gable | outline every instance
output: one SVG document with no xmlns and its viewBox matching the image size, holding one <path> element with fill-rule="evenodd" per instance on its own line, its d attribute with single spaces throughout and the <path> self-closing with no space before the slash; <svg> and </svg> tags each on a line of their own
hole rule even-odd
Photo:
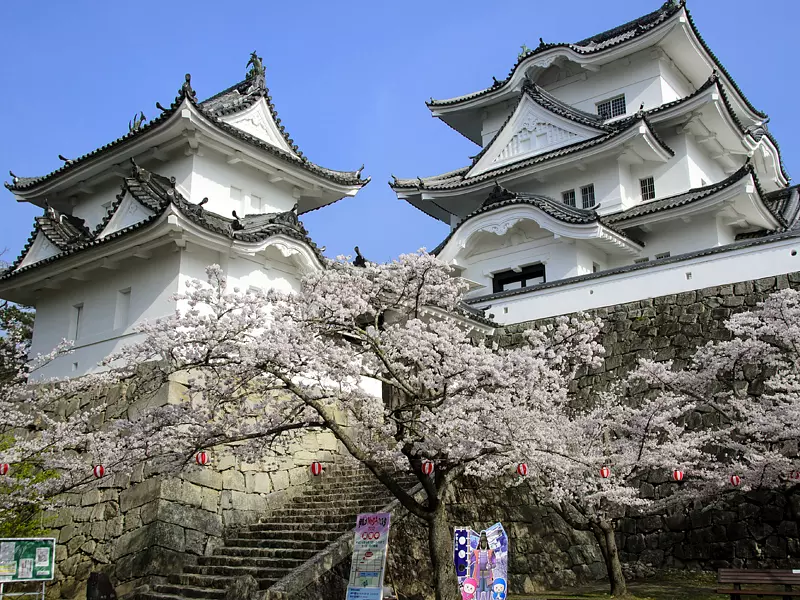
<svg viewBox="0 0 800 600">
<path fill-rule="evenodd" d="M 547 110 L 525 94 L 508 121 L 483 152 L 480 158 L 467 175 L 468 179 L 496 168 L 554 150 L 558 148 L 590 139 L 607 133 L 601 130 L 581 124 Z"/>
<path fill-rule="evenodd" d="M 37 231 L 36 238 L 17 268 L 18 269 L 28 266 L 57 255 L 63 252 L 45 236 L 41 231 Z"/>
<path fill-rule="evenodd" d="M 126 194 L 126 196 L 117 208 L 113 215 L 98 237 L 101 238 L 136 224 L 154 215 L 153 211 L 145 207 L 130 194 Z"/>
<path fill-rule="evenodd" d="M 296 154 L 289 145 L 274 120 L 266 100 L 262 97 L 247 109 L 222 118 L 223 121 L 267 143 L 291 154 Z"/>
</svg>

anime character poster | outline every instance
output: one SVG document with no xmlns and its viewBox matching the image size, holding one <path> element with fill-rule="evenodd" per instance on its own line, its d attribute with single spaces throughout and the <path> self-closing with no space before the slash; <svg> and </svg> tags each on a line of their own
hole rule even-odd
<svg viewBox="0 0 800 600">
<path fill-rule="evenodd" d="M 497 523 L 488 529 L 478 532 L 466 527 L 455 528 L 454 551 L 454 559 L 462 600 L 506 600 L 507 592 L 508 537 L 501 524 Z"/>
</svg>

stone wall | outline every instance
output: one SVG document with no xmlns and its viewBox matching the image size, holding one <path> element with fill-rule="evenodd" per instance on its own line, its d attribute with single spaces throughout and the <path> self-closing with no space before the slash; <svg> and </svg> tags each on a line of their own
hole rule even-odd
<svg viewBox="0 0 800 600">
<path fill-rule="evenodd" d="M 113 472 L 113 467 L 88 492 L 64 496 L 65 505 L 46 517 L 45 524 L 57 539 L 56 579 L 48 588 L 48 599 L 84 600 L 86 580 L 90 571 L 104 571 L 111 577 L 120 596 L 139 587 L 162 580 L 199 556 L 211 553 L 227 528 L 256 522 L 303 490 L 310 477 L 309 466 L 313 460 L 331 465 L 338 451 L 338 443 L 331 433 L 309 432 L 292 444 L 284 458 L 274 459 L 258 464 L 244 464 L 225 454 L 211 452 L 211 463 L 204 467 L 192 466 L 179 476 L 155 476 L 148 473 L 145 465 L 139 465 L 128 475 Z M 113 389 L 105 400 L 109 402 L 108 415 L 130 414 L 140 408 L 125 402 L 125 393 Z M 155 402 L 172 401 L 181 390 L 171 384 Z M 75 407 L 61 407 L 67 413 Z"/>
<path fill-rule="evenodd" d="M 622 524 L 617 541 L 623 561 L 643 563 L 658 568 L 687 568 L 716 569 L 721 567 L 780 568 L 796 567 L 800 551 L 797 522 L 800 517 L 800 493 L 789 490 L 775 493 L 754 492 L 732 496 L 721 509 L 705 510 L 699 506 L 672 516 L 632 518 Z M 685 366 L 697 347 L 711 340 L 729 340 L 730 334 L 723 322 L 734 313 L 752 309 L 769 294 L 784 288 L 800 288 L 800 271 L 789 274 L 660 297 L 588 311 L 602 318 L 604 325 L 599 339 L 606 351 L 602 365 L 593 369 L 584 369 L 573 383 L 572 390 L 579 401 L 589 403 L 596 392 L 606 390 L 635 366 L 639 358 L 651 358 L 658 361 L 673 360 L 677 368 Z M 501 336 L 501 345 L 518 343 L 520 332 L 539 323 L 529 322 L 507 326 Z M 645 494 L 655 494 L 660 485 L 673 485 L 665 478 L 645 484 Z M 601 571 L 590 572 L 574 563 L 570 569 L 580 576 L 604 575 Z M 535 565 L 538 560 L 527 548 L 528 558 L 511 559 L 526 565 Z M 568 566 L 566 555 L 551 555 L 552 562 Z M 541 530 L 540 537 L 548 540 L 550 533 Z"/>
</svg>

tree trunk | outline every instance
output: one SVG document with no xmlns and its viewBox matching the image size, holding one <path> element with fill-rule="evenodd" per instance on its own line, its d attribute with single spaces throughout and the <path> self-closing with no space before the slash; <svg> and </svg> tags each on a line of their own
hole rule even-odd
<svg viewBox="0 0 800 600">
<path fill-rule="evenodd" d="M 627 587 L 622 568 L 616 543 L 614 526 L 610 523 L 602 520 L 599 524 L 600 531 L 595 530 L 595 534 L 599 544 L 606 564 L 612 596 L 623 596 L 627 595 Z"/>
<path fill-rule="evenodd" d="M 432 569 L 434 578 L 435 600 L 461 600 L 453 560 L 453 537 L 444 503 L 440 503 L 436 510 L 428 515 L 429 550 L 432 563 Z"/>
</svg>

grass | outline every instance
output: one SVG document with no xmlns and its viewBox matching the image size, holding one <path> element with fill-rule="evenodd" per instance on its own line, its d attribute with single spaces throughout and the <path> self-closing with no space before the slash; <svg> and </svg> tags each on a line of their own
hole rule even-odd
<svg viewBox="0 0 800 600">
<path fill-rule="evenodd" d="M 628 588 L 629 594 L 625 600 L 724 600 L 730 597 L 713 593 L 717 586 L 715 573 L 684 573 L 686 572 L 657 578 L 628 582 Z M 587 599 L 609 599 L 608 586 L 604 581 L 572 589 L 529 595 L 510 595 L 508 600 L 540 600 L 568 598 L 578 600 Z"/>
</svg>

